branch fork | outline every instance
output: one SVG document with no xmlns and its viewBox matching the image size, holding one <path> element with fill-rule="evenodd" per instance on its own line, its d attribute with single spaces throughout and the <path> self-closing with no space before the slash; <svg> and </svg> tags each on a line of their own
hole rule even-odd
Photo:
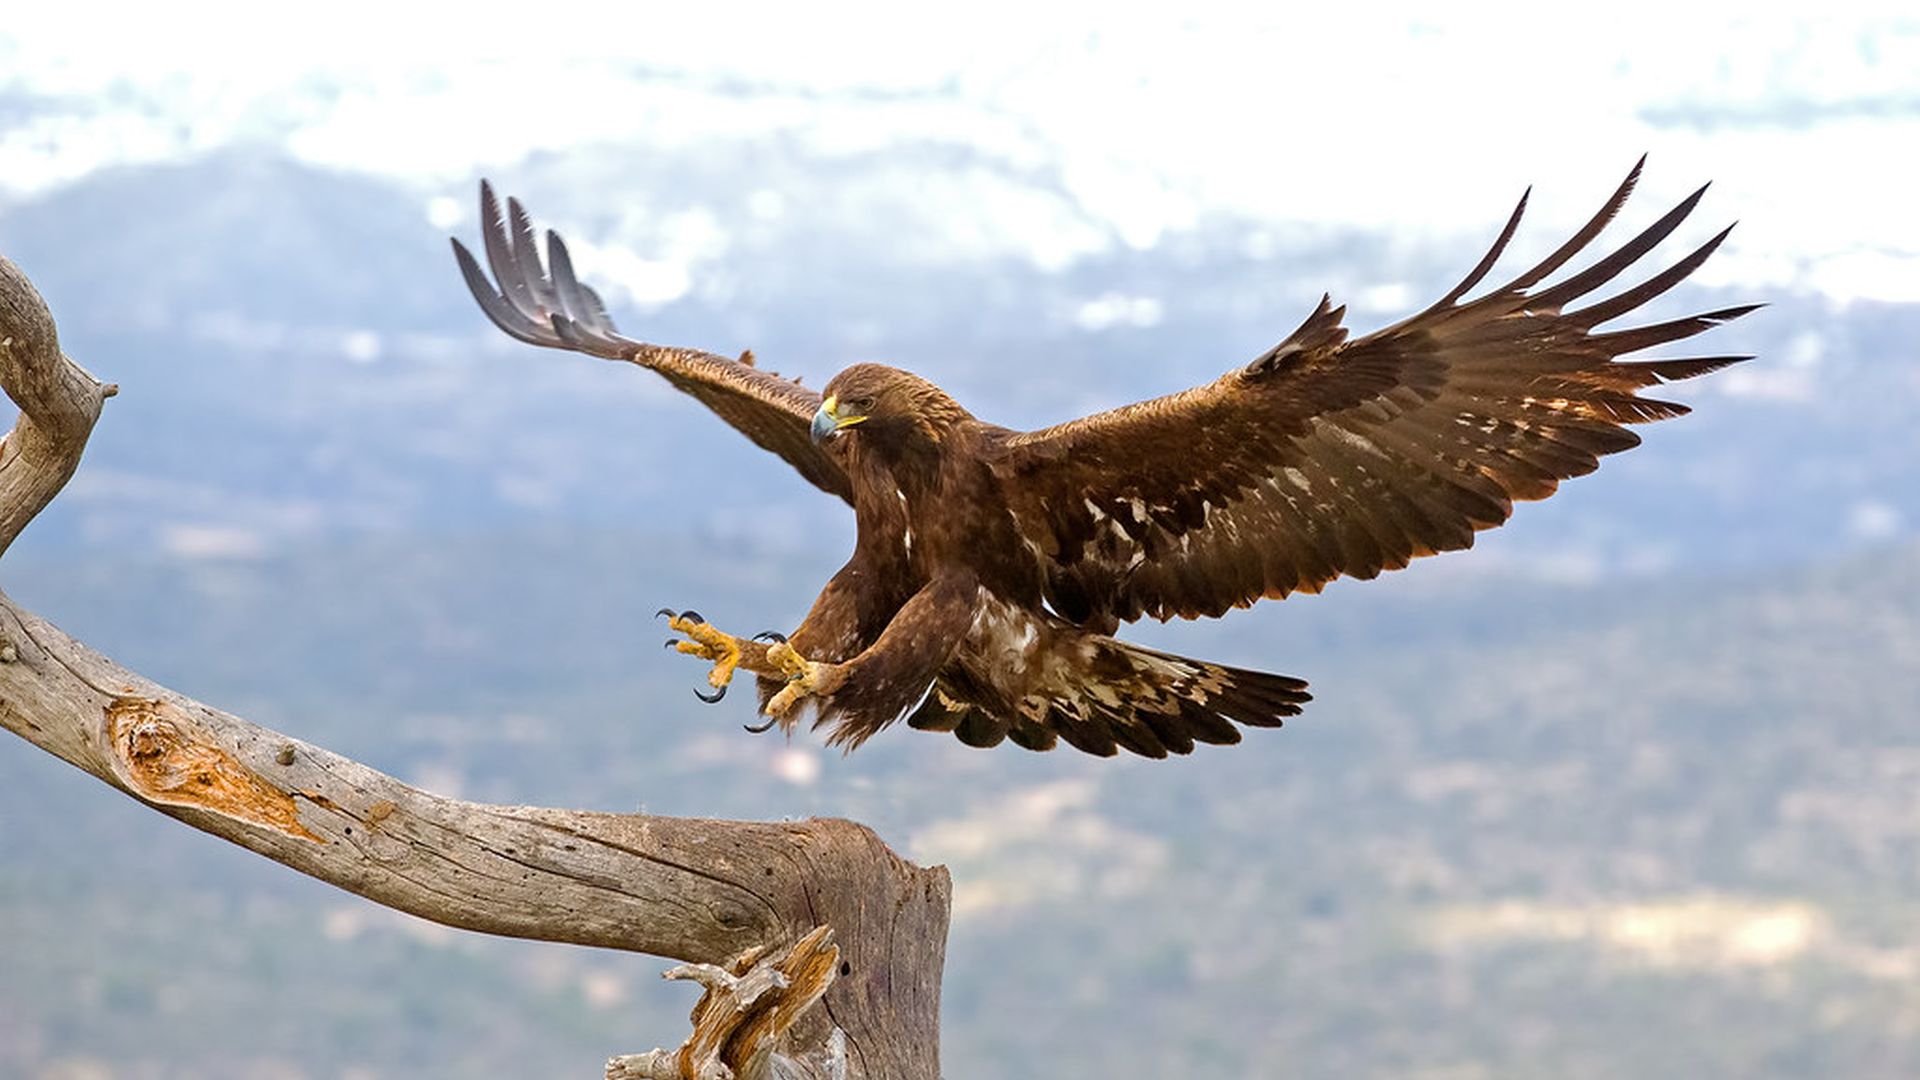
<svg viewBox="0 0 1920 1080">
<path fill-rule="evenodd" d="M 606 1080 L 754 1080 L 794 1074 L 798 1063 L 777 1049 L 782 1038 L 825 993 L 837 975 L 840 954 L 830 928 L 821 926 L 781 952 L 772 955 L 765 946 L 754 946 L 725 965 L 687 964 L 666 971 L 664 978 L 697 981 L 707 989 L 691 1012 L 692 1032 L 680 1048 L 615 1058 L 607 1064 Z M 845 1077 L 844 1032 L 836 1027 L 829 1038 L 828 1057 L 838 1059 L 838 1072 L 830 1065 L 825 1076 Z M 821 1075 L 809 1069 L 801 1075 Z"/>
</svg>

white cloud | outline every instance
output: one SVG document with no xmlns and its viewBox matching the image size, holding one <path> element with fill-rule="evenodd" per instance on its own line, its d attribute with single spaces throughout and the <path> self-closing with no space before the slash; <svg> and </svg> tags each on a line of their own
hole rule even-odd
<svg viewBox="0 0 1920 1080">
<path fill-rule="evenodd" d="M 377 333 L 369 330 L 355 330 L 347 333 L 342 337 L 340 345 L 341 351 L 350 362 L 357 364 L 365 364 L 375 362 L 381 357 L 383 350 L 381 338 Z"/>
<path fill-rule="evenodd" d="M 437 195 L 428 199 L 424 208 L 425 215 L 429 223 L 436 229 L 448 230 L 457 226 L 466 219 L 464 206 L 460 201 L 444 195 Z"/>
<path fill-rule="evenodd" d="M 814 751 L 801 747 L 788 747 L 775 756 L 772 767 L 774 774 L 783 780 L 795 786 L 810 786 L 819 780 L 822 769 L 820 758 Z"/>
<path fill-rule="evenodd" d="M 1836 297 L 1902 303 L 1920 303 L 1920 258 L 1913 252 L 1884 249 L 1870 250 L 1857 248 L 1818 259 L 1810 268 L 1808 277 L 1817 290 Z"/>
<path fill-rule="evenodd" d="M 1357 312 L 1381 314 L 1397 318 L 1410 314 L 1416 299 L 1413 289 L 1407 283 L 1397 282 L 1366 287 L 1360 290 L 1353 301 L 1353 306 Z"/>
<path fill-rule="evenodd" d="M 1779 351 L 1779 362 L 1788 367 L 1802 369 L 1816 368 L 1824 361 L 1827 351 L 1826 339 L 1817 331 L 1805 330 L 1793 336 Z"/>
<path fill-rule="evenodd" d="M 1163 316 L 1163 305 L 1155 298 L 1143 296 L 1131 296 L 1115 292 L 1110 292 L 1080 304 L 1073 314 L 1073 320 L 1081 329 L 1097 332 L 1118 326 L 1136 328 L 1150 327 L 1158 324 Z"/>
<path fill-rule="evenodd" d="M 1723 372 L 1713 391 L 1730 397 L 1789 402 L 1810 401 L 1815 396 L 1816 384 L 1812 371 L 1804 367 L 1743 365 Z"/>
<path fill-rule="evenodd" d="M 250 529 L 218 525 L 175 523 L 164 525 L 160 530 L 160 546 L 170 555 L 190 559 L 246 559 L 257 558 L 265 553 L 266 543 L 260 534 Z"/>
<path fill-rule="evenodd" d="M 1849 535 L 1861 540 L 1876 541 L 1889 539 L 1901 531 L 1902 517 L 1897 507 L 1880 500 L 1869 499 L 1857 502 L 1849 510 L 1847 524 Z"/>
<path fill-rule="evenodd" d="M 568 244 L 579 272 L 587 278 L 604 284 L 610 300 L 616 301 L 623 296 L 644 310 L 670 303 L 688 294 L 693 287 L 691 258 L 679 257 L 646 258 L 627 247 L 595 245 L 586 240 L 577 238 Z"/>
<path fill-rule="evenodd" d="M 1193 9 L 990 2 L 933 16 L 873 1 L 844 5 L 835 19 L 792 5 L 673 9 L 612 3 L 569 4 L 530 21 L 519 6 L 478 4 L 451 20 L 439 9 L 343 0 L 309 23 L 288 27 L 280 10 L 225 3 L 149 9 L 113 7 L 114 35 L 96 33 L 101 13 L 82 4 L 22 8 L 0 33 L 0 91 L 32 96 L 31 118 L 0 134 L 0 190 L 39 191 L 116 162 L 164 160 L 240 141 L 277 142 L 306 160 L 434 185 L 588 143 L 683 149 L 717 138 L 767 139 L 826 159 L 930 144 L 966 147 L 1005 171 L 954 171 L 947 186 L 927 192 L 920 173 L 893 177 L 958 259 L 1019 254 L 1051 267 L 1115 244 L 1143 248 L 1221 212 L 1272 223 L 1348 224 L 1439 242 L 1488 232 L 1526 181 L 1537 181 L 1534 228 L 1515 247 L 1539 252 L 1584 215 L 1638 152 L 1653 151 L 1646 203 L 1676 199 L 1702 178 L 1721 180 L 1703 220 L 1747 219 L 1703 281 L 1815 289 L 1837 298 L 1920 298 L 1920 238 L 1887 228 L 1909 207 L 1911 175 L 1891 148 L 1920 144 L 1920 29 L 1901 4 L 1830 4 L 1780 15 L 1647 3 L 1616 5 L 1605 20 L 1570 10 L 1557 22 L 1532 5 L 1383 4 L 1358 21 L 1345 12 L 1205 4 Z M 673 269 L 635 267 L 636 295 L 666 297 L 682 285 Z M 757 199 L 757 217 L 802 212 Z"/>
<path fill-rule="evenodd" d="M 1510 900 L 1489 905 L 1453 907 L 1425 920 L 1423 928 L 1432 947 L 1449 951 L 1502 946 L 1514 942 L 1558 942 L 1587 945 L 1637 963 L 1659 968 L 1688 968 L 1734 972 L 1792 962 L 1814 948 L 1827 955 L 1838 952 L 1827 913 L 1808 903 L 1713 896 L 1684 896 L 1613 905 L 1572 906 Z"/>
</svg>

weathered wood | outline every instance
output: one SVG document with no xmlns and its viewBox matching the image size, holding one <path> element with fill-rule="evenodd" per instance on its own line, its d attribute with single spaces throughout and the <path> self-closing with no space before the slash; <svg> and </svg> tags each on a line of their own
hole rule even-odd
<svg viewBox="0 0 1920 1080">
<path fill-rule="evenodd" d="M 54 322 L 37 290 L 12 261 L 0 255 L 0 385 L 22 412 L 12 431 L 0 439 L 0 555 L 30 520 L 45 507 L 71 477 L 103 402 L 116 388 L 101 384 L 61 354 Z"/>
<path fill-rule="evenodd" d="M 938 1078 L 938 1009 L 950 894 L 945 868 L 919 868 L 900 859 L 868 828 L 842 819 L 755 823 L 478 804 L 428 793 L 339 755 L 184 697 L 116 664 L 0 594 L 0 725 L 165 814 L 379 903 L 440 923 L 481 932 L 650 953 L 745 977 L 763 954 L 798 964 L 750 1001 L 721 1006 L 739 986 L 712 982 L 689 1047 L 707 1030 L 725 1033 L 713 1053 L 677 1054 L 688 1078 L 741 1064 L 768 1076 L 877 1078 Z M 0 257 L 0 380 L 23 413 L 0 447 L 0 554 L 71 477 L 104 400 L 114 392 L 60 354 L 53 321 L 26 276 Z"/>
<path fill-rule="evenodd" d="M 828 927 L 822 926 L 782 953 L 769 955 L 761 946 L 751 949 L 726 966 L 703 964 L 684 965 L 666 972 L 666 977 L 700 982 L 707 989 L 691 1013 L 692 1031 L 681 1047 L 616 1058 L 608 1062 L 605 1080 L 672 1080 L 691 1076 L 704 1080 L 760 1080 L 805 1070 L 843 1079 L 847 1074 L 844 1033 L 836 1028 L 823 1048 L 827 1060 L 810 1069 L 777 1052 L 779 1040 L 826 991 L 836 978 L 841 957 Z"/>
</svg>

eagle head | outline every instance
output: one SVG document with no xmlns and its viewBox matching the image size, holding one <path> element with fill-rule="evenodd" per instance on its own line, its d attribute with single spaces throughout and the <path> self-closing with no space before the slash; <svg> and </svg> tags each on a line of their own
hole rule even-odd
<svg viewBox="0 0 1920 1080">
<path fill-rule="evenodd" d="M 849 367 L 827 382 L 824 400 L 809 429 L 816 444 L 854 436 L 864 445 L 895 451 L 942 441 L 952 426 L 970 415 L 935 385 L 910 372 L 870 362 Z"/>
</svg>

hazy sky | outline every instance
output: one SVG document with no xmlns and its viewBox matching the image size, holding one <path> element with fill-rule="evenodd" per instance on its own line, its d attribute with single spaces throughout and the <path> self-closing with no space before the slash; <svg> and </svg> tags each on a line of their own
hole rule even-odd
<svg viewBox="0 0 1920 1080">
<path fill-rule="evenodd" d="M 777 138 L 826 158 L 904 144 L 953 143 L 1053 175 L 1073 211 L 997 189 L 949 198 L 948 213 L 979 216 L 993 242 L 1054 266 L 1114 243 L 1146 247 L 1216 211 L 1264 220 L 1389 226 L 1409 234 L 1489 230 L 1525 184 L 1537 183 L 1536 220 L 1553 225 L 1582 217 L 1641 151 L 1653 153 L 1649 204 L 1716 180 L 1703 220 L 1745 222 L 1701 280 L 1816 289 L 1836 298 L 1920 299 L 1920 20 L 1911 3 L 1823 3 L 1786 16 L 1682 4 L 1484 5 L 1439 14 L 1427 3 L 1367 4 L 1365 16 L 1294 5 L 1209 6 L 1176 16 L 1167 5 L 975 3 L 926 14 L 899 3 L 681 7 L 629 4 L 418 6 L 345 0 L 291 19 L 268 4 L 40 5 L 10 11 L 0 32 L 0 197 L 16 200 L 114 163 L 173 159 L 238 142 L 279 144 L 307 161 L 395 177 L 430 193 L 547 150 L 598 142 L 683 147 L 720 137 Z"/>
</svg>

